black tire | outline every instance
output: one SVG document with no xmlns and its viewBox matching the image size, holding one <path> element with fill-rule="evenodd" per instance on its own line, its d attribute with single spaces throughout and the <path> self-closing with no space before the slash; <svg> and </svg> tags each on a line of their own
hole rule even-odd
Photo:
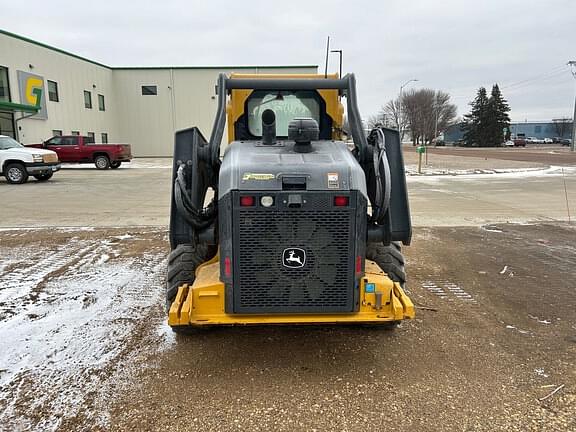
<svg viewBox="0 0 576 432">
<path fill-rule="evenodd" d="M 107 155 L 96 155 L 94 159 L 94 163 L 97 169 L 102 170 L 108 169 L 110 166 L 110 161 Z"/>
<path fill-rule="evenodd" d="M 167 275 L 166 300 L 166 309 L 168 310 L 174 299 L 177 293 L 179 286 L 185 283 L 191 285 L 194 281 L 196 268 L 201 264 L 213 257 L 215 253 L 214 248 L 203 245 L 181 244 L 171 251 L 168 258 Z"/>
<path fill-rule="evenodd" d="M 19 163 L 9 163 L 5 168 L 4 174 L 9 184 L 22 184 L 27 181 L 29 176 L 24 165 Z"/>
<path fill-rule="evenodd" d="M 401 252 L 401 246 L 398 242 L 393 242 L 388 246 L 386 246 L 381 243 L 368 243 L 366 251 L 366 258 L 373 261 L 394 281 L 399 282 L 402 288 L 404 288 L 406 283 L 405 260 L 403 255 Z"/>
<path fill-rule="evenodd" d="M 119 168 L 120 167 L 122 162 L 120 161 L 115 161 L 110 163 L 110 168 L 115 169 Z"/>
<path fill-rule="evenodd" d="M 34 177 L 36 180 L 41 182 L 49 180 L 53 176 L 53 172 L 45 172 L 47 173 L 35 174 Z"/>
</svg>

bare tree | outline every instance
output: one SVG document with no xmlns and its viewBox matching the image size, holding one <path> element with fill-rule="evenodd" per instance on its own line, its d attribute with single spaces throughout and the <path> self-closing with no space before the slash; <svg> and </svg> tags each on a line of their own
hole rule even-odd
<svg viewBox="0 0 576 432">
<path fill-rule="evenodd" d="M 455 105 L 450 103 L 450 97 L 447 93 L 430 89 L 423 89 L 415 90 L 413 89 L 403 94 L 402 101 L 403 110 L 406 117 L 406 123 L 411 132 L 413 145 L 422 144 L 426 145 L 430 143 L 449 126 L 455 121 L 457 109 Z"/>
<path fill-rule="evenodd" d="M 399 96 L 398 98 L 388 101 L 384 107 L 382 107 L 381 113 L 388 122 L 389 126 L 395 128 L 399 131 L 401 143 L 403 140 L 406 132 L 407 122 L 407 118 L 405 114 L 405 110 L 402 101 Z M 385 124 L 387 123 L 385 120 Z"/>
</svg>

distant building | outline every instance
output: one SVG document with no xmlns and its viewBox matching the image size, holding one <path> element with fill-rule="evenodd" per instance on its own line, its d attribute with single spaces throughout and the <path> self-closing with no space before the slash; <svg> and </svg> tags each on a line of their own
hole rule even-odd
<svg viewBox="0 0 576 432">
<path fill-rule="evenodd" d="M 24 144 L 38 143 L 55 135 L 83 134 L 93 136 L 96 142 L 131 143 L 134 156 L 171 156 L 174 143 L 174 131 L 197 125 L 206 136 L 210 134 L 217 105 L 215 86 L 218 74 L 236 72 L 258 74 L 318 73 L 316 65 L 261 66 L 218 66 L 112 67 L 0 29 L 0 102 L 36 105 L 36 89 L 42 89 L 41 108 L 36 115 L 28 115 L 0 109 L 0 134 L 13 136 Z"/>
<path fill-rule="evenodd" d="M 528 137 L 533 137 L 541 139 L 558 137 L 561 138 L 571 138 L 572 132 L 572 119 L 555 119 L 548 122 L 515 122 L 510 124 L 510 132 L 513 137 L 518 135 Z M 464 138 L 464 132 L 462 128 L 463 124 L 461 123 L 449 127 L 444 133 L 444 140 L 448 143 L 455 143 Z"/>
</svg>

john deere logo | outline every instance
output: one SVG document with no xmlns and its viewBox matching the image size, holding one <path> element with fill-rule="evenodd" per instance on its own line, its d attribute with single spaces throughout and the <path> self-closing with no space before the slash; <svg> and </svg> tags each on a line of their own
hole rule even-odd
<svg viewBox="0 0 576 432">
<path fill-rule="evenodd" d="M 283 251 L 283 266 L 290 268 L 299 268 L 303 267 L 306 261 L 306 253 L 303 249 L 297 248 L 288 248 Z"/>
<path fill-rule="evenodd" d="M 17 76 L 19 84 L 20 103 L 27 105 L 41 107 L 37 114 L 33 116 L 33 118 L 40 119 L 47 119 L 46 104 L 44 94 L 44 78 L 40 76 L 23 71 L 17 71 Z"/>
</svg>

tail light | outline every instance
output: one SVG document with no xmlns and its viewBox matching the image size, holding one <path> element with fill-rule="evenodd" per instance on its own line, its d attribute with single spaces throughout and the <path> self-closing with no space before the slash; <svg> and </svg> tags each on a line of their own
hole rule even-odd
<svg viewBox="0 0 576 432">
<path fill-rule="evenodd" d="M 349 197 L 347 196 L 335 196 L 334 199 L 334 206 L 339 207 L 344 207 L 349 205 Z"/>
<path fill-rule="evenodd" d="M 224 268 L 226 278 L 231 276 L 231 262 L 230 257 L 225 257 L 224 262 Z"/>
<path fill-rule="evenodd" d="M 240 199 L 240 206 L 245 207 L 251 207 L 255 205 L 255 197 L 253 196 L 241 196 Z"/>
<path fill-rule="evenodd" d="M 356 259 L 356 274 L 360 274 L 362 271 L 362 258 L 361 256 L 357 256 Z"/>
</svg>

